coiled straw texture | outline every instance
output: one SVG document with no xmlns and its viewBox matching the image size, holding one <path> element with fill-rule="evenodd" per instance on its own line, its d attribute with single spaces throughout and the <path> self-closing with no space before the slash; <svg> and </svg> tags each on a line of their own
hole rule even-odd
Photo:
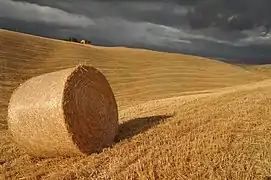
<svg viewBox="0 0 271 180">
<path fill-rule="evenodd" d="M 34 156 L 43 157 L 68 156 L 88 154 L 99 151 L 103 148 L 111 145 L 115 138 L 118 128 L 118 111 L 116 101 L 112 90 L 107 80 L 103 74 L 95 68 L 87 65 L 80 65 L 73 68 L 65 69 L 59 71 L 41 75 L 30 79 L 17 88 L 13 93 L 9 103 L 8 114 L 8 127 L 13 136 L 15 142 L 28 153 Z"/>
</svg>

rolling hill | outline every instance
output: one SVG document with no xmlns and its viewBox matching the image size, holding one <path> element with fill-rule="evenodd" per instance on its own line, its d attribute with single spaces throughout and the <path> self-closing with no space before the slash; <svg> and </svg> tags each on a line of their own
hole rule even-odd
<svg viewBox="0 0 271 180">
<path fill-rule="evenodd" d="M 39 37 L 30 35 L 0 30 L 0 66 L 1 70 L 0 81 L 0 153 L 0 173 L 4 179 L 98 179 L 261 179 L 271 175 L 271 136 L 270 132 L 271 126 L 270 91 L 271 81 L 267 74 L 253 68 L 244 68 L 214 60 L 193 56 L 119 47 L 102 47 L 90 45 L 84 45 Z M 12 92 L 19 84 L 32 77 L 44 73 L 75 66 L 80 63 L 94 65 L 108 78 L 116 97 L 119 108 L 120 132 L 114 145 L 102 152 L 85 157 L 39 159 L 28 156 L 14 144 L 7 130 L 6 118 L 8 101 Z"/>
</svg>

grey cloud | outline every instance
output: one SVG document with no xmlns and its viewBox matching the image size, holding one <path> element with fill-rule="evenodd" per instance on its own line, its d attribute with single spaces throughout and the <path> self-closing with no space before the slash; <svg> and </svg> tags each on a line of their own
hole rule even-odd
<svg viewBox="0 0 271 180">
<path fill-rule="evenodd" d="M 125 20 L 121 18 L 111 17 L 106 18 L 99 18 L 95 19 L 96 26 L 90 29 L 86 29 L 78 30 L 77 35 L 83 35 L 88 38 L 101 37 L 105 37 L 110 40 L 114 42 L 118 42 L 122 44 L 128 45 L 141 44 L 161 46 L 167 47 L 176 46 L 176 43 L 178 43 L 180 49 L 184 44 L 191 43 L 188 39 L 181 39 L 178 33 L 179 31 L 173 28 L 162 25 L 146 22 L 133 22 Z M 65 33 L 70 32 L 71 30 L 67 29 L 62 31 Z"/>
<path fill-rule="evenodd" d="M 50 1 L 40 0 L 39 3 L 44 5 L 45 4 L 62 9 L 66 11 L 84 15 L 86 17 L 91 17 L 95 21 L 102 21 L 101 18 L 108 22 L 108 24 L 102 27 L 108 29 L 108 26 L 114 26 L 114 23 L 120 19 L 125 19 L 126 21 L 138 23 L 140 27 L 142 23 L 147 23 L 167 26 L 176 29 L 181 29 L 174 34 L 179 33 L 178 38 L 186 38 L 186 41 L 190 39 L 198 39 L 237 46 L 244 46 L 256 43 L 258 44 L 267 43 L 267 40 L 261 40 L 260 34 L 252 36 L 258 41 L 250 41 L 248 34 L 241 31 L 232 31 L 222 30 L 218 28 L 208 27 L 204 29 L 197 30 L 189 27 L 189 21 L 186 16 L 189 8 L 185 6 L 178 5 L 176 2 L 183 4 L 188 4 L 192 6 L 193 2 L 183 1 L 134 1 L 88 1 L 80 0 L 75 2 L 62 0 L 56 1 Z M 112 19 L 116 18 L 118 20 L 112 22 L 106 20 L 108 17 Z M 124 25 L 122 32 L 128 31 Z M 128 39 L 124 37 L 122 41 L 126 41 Z M 179 41 L 179 39 L 175 39 L 173 42 Z M 99 29 L 102 29 L 101 24 Z"/>
<path fill-rule="evenodd" d="M 265 27 L 266 34 L 270 31 L 271 21 L 271 13 L 270 9 L 271 5 L 271 1 L 269 0 L 214 0 L 203 0 L 194 4 L 192 8 L 187 17 L 189 20 L 191 27 L 196 29 L 200 28 L 204 28 L 212 26 L 218 27 L 222 29 L 234 30 L 239 31 L 248 30 L 252 29 L 256 27 Z"/>
<path fill-rule="evenodd" d="M 49 1 L 41 0 L 37 1 L 29 0 L 29 2 L 37 3 L 41 5 L 49 6 L 61 9 L 71 13 L 80 14 L 94 18 L 105 17 L 121 17 L 131 21 L 144 21 L 159 24 L 174 26 L 182 25 L 188 22 L 185 16 L 188 10 L 185 6 L 181 6 L 175 3 L 168 1 L 114 1 L 97 1 L 91 0 L 87 1 L 85 0 L 71 1 L 67 1 L 61 0 L 55 1 L 47 0 Z"/>
<path fill-rule="evenodd" d="M 128 19 L 130 14 L 133 15 L 134 12 L 138 12 L 137 17 L 144 21 L 143 17 L 148 19 L 145 21 L 150 21 L 154 23 L 158 23 L 155 18 L 151 17 L 155 13 L 157 18 L 161 19 L 160 22 L 167 23 L 163 18 L 162 14 L 167 14 L 167 20 L 170 21 L 175 18 L 175 20 L 178 16 L 185 16 L 185 18 L 180 18 L 179 21 L 181 24 L 184 19 L 189 22 L 190 26 L 195 29 L 202 28 L 207 28 L 213 26 L 223 29 L 233 30 L 237 30 L 239 31 L 252 29 L 255 27 L 264 26 L 268 32 L 270 28 L 271 24 L 270 12 L 271 2 L 270 0 L 217 0 L 141 0 L 137 1 L 133 0 L 120 0 L 116 1 L 112 0 L 86 0 L 68 1 L 60 0 L 56 1 L 50 0 L 24 0 L 26 1 L 41 4 L 47 4 L 53 7 L 63 8 L 69 11 L 75 11 L 77 12 L 84 9 L 92 9 L 93 15 L 97 14 L 91 6 L 98 7 L 106 9 L 103 13 L 110 15 L 118 14 L 118 11 L 121 15 L 125 14 Z M 189 7 L 189 9 L 178 11 L 182 8 L 178 8 L 183 6 Z M 120 6 L 126 7 L 129 11 L 124 11 L 126 10 Z M 178 26 L 178 20 L 173 22 Z M 150 20 L 154 18 L 154 22 Z M 170 23 L 166 25 L 174 25 Z M 178 7 L 177 10 L 173 7 Z M 131 18 L 136 16 L 130 16 Z M 174 16 L 169 16 L 170 14 Z M 73 9 L 70 7 L 73 6 Z"/>
<path fill-rule="evenodd" d="M 37 23 L 25 23 L 24 21 L 18 20 L 8 19 L 4 18 L 0 18 L 0 28 L 4 28 L 12 30 L 17 30 L 17 29 L 21 32 L 29 33 L 35 35 L 43 36 L 47 37 L 60 38 L 66 38 L 66 36 L 58 32 L 63 28 L 53 25 L 54 24 Z"/>
<path fill-rule="evenodd" d="M 137 47 L 167 51 L 180 52 L 207 56 L 211 55 L 216 57 L 233 58 L 255 57 L 259 56 L 263 57 L 260 53 L 265 53 L 267 57 L 271 53 L 267 53 L 271 44 L 271 39 L 269 35 L 265 36 L 260 36 L 261 31 L 256 28 L 252 28 L 238 31 L 217 26 L 207 26 L 203 28 L 195 28 L 191 27 L 190 10 L 209 0 L 159 1 L 132 1 L 128 0 L 124 1 L 109 1 L 79 0 L 75 1 L 67 0 L 27 0 L 28 3 L 21 3 L 21 1 L 0 0 L 0 27 L 11 19 L 16 20 L 23 20 L 29 22 L 28 24 L 20 24 L 21 27 L 27 29 L 28 32 L 35 32 L 35 26 L 46 24 L 52 27 L 44 26 L 44 30 L 36 30 L 41 35 L 63 38 L 70 36 L 89 39 L 93 42 L 103 45 L 119 45 L 133 47 Z M 2 3 L 7 2 L 10 4 L 4 8 Z M 209 18 L 202 15 L 203 20 Z M 1 17 L 5 17 L 4 24 Z M 11 12 L 7 12 L 3 9 L 7 9 Z M 17 14 L 21 11 L 22 16 Z M 47 33 L 46 29 L 51 30 Z"/>
<path fill-rule="evenodd" d="M 30 3 L 22 2 L 15 2 L 8 0 L 0 0 L 0 18 L 8 18 L 17 20 L 21 20 L 29 22 L 42 22 L 56 25 L 74 27 L 84 27 L 93 26 L 94 22 L 89 18 L 85 16 L 68 13 L 64 11 L 59 9 L 46 6 L 42 6 Z"/>
</svg>

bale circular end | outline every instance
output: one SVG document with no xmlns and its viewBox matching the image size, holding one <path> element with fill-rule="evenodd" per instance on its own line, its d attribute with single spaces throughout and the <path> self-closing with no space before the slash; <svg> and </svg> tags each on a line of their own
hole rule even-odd
<svg viewBox="0 0 271 180">
<path fill-rule="evenodd" d="M 30 79 L 15 90 L 10 100 L 8 112 L 8 124 L 15 141 L 30 154 L 41 157 L 51 157 L 61 155 L 90 154 L 88 153 L 96 152 L 113 143 L 116 134 L 118 130 L 118 110 L 114 95 L 110 86 L 103 74 L 93 67 L 84 65 L 81 65 L 76 67 L 42 75 Z"/>
<path fill-rule="evenodd" d="M 117 106 L 111 89 L 105 77 L 96 69 L 92 67 L 80 66 L 69 76 L 64 89 L 63 104 L 63 108 L 66 121 L 68 125 L 68 129 L 74 142 L 80 150 L 80 151 L 88 153 L 89 152 L 98 151 L 104 147 L 110 145 L 114 140 L 118 124 Z"/>
</svg>

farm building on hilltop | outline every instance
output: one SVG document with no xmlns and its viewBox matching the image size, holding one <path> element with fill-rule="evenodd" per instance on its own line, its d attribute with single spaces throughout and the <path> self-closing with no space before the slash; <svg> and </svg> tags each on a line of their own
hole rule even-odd
<svg viewBox="0 0 271 180">
<path fill-rule="evenodd" d="M 80 43 L 83 44 L 91 44 L 91 42 L 87 40 L 81 40 Z"/>
</svg>

